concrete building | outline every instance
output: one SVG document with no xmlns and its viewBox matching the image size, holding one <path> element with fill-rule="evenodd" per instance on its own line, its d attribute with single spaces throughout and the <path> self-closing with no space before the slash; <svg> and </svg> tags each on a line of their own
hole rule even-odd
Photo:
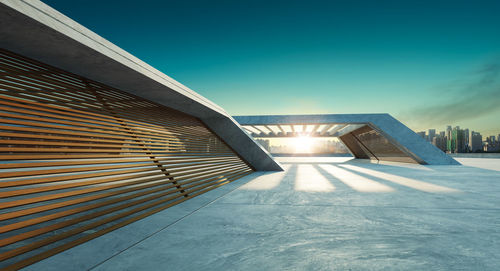
<svg viewBox="0 0 500 271">
<path fill-rule="evenodd" d="M 447 151 L 451 153 L 464 153 L 469 151 L 468 146 L 468 141 L 466 141 L 467 137 L 466 136 L 466 132 L 463 130 L 458 126 L 454 127 L 451 132 L 451 136 L 447 141 Z M 468 128 L 467 131 L 468 133 Z"/>
<path fill-rule="evenodd" d="M 481 151 L 483 148 L 483 142 L 481 134 L 478 132 L 471 131 L 470 141 L 471 151 L 474 152 Z"/>
<path fill-rule="evenodd" d="M 465 152 L 470 152 L 470 133 L 468 128 L 467 128 L 463 130 L 464 136 Z"/>
<path fill-rule="evenodd" d="M 427 139 L 429 142 L 433 142 L 434 137 L 435 139 L 436 134 L 436 130 L 434 129 L 429 129 L 428 132 Z"/>
<path fill-rule="evenodd" d="M 441 133 L 433 138 L 433 140 L 432 144 L 444 152 L 446 152 L 447 146 L 446 138 L 443 131 Z"/>
<path fill-rule="evenodd" d="M 487 137 L 485 142 L 483 143 L 484 149 L 484 151 L 489 152 L 496 152 L 500 150 L 500 145 L 498 141 L 496 140 L 495 136 L 489 136 L 491 137 Z"/>
<path fill-rule="evenodd" d="M 36 0 L 0 0 L 0 141 L 0 193 L 1 197 L 0 230 L 0 269 L 7 270 L 217 270 L 363 269 L 495 269 L 500 263 L 494 255 L 500 248 L 494 241 L 497 236 L 499 174 L 496 160 L 479 166 L 468 160 L 461 160 L 469 166 L 463 166 L 427 142 L 388 114 L 303 115 L 297 116 L 250 116 L 233 118 L 224 109 L 50 7 Z M 314 125 L 318 136 L 338 136 L 357 159 L 275 159 L 239 125 Z M 262 128 L 259 136 L 296 136 L 299 132 Z M 467 185 L 471 175 L 478 178 L 473 188 Z"/>
</svg>

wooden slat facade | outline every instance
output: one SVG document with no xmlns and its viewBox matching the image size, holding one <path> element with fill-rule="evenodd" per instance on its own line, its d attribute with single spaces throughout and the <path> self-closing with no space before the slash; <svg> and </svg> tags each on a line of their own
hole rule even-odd
<svg viewBox="0 0 500 271">
<path fill-rule="evenodd" d="M 0 268 L 10 270 L 18 269 L 104 234 L 252 173 L 253 169 L 197 118 L 88 79 L 75 75 L 5 50 L 0 50 Z"/>
</svg>

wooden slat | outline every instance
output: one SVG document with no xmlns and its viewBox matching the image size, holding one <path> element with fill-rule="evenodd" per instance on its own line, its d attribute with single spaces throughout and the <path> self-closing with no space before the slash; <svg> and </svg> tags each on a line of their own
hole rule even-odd
<svg viewBox="0 0 500 271">
<path fill-rule="evenodd" d="M 59 212 L 12 224 L 6 226 L 0 227 L 0 233 L 2 233 L 18 229 L 56 219 L 73 215 L 83 212 L 103 207 L 133 199 L 159 192 L 166 191 L 169 189 L 174 189 L 154 197 L 159 197 L 175 193 L 181 190 L 174 185 L 169 185 L 121 197 L 82 206 L 72 209 Z M 98 217 L 108 213 L 109 212 L 103 212 L 99 213 L 94 213 L 73 219 L 64 221 L 64 222 L 51 228 L 47 227 L 40 228 L 4 239 L 0 241 L 0 246 L 3 246 L 18 242 L 29 238 L 61 228 Z M 217 177 L 201 181 L 195 184 L 184 186 L 182 189 L 186 190 L 191 188 L 195 188 L 201 184 L 212 183 L 216 181 L 220 181 L 221 177 Z M 227 179 L 242 173 L 234 173 L 224 177 Z"/>
<path fill-rule="evenodd" d="M 55 147 L 59 150 L 58 146 L 71 147 L 86 147 L 91 148 L 95 150 L 103 150 L 103 152 L 106 152 L 104 148 L 113 148 L 122 150 L 121 152 L 125 152 L 123 150 L 138 149 L 143 149 L 146 147 L 151 150 L 163 150 L 171 152 L 173 151 L 184 150 L 186 144 L 176 143 L 166 145 L 156 144 L 155 145 L 147 143 L 137 142 L 127 142 L 127 144 L 103 144 L 72 142 L 43 141 L 29 140 L 12 140 L 14 139 L 2 140 L 0 138 L 0 145 L 35 145 L 39 147 L 44 146 L 51 147 Z M 203 150 L 207 147 L 207 145 L 203 146 L 204 145 L 193 144 L 193 148 L 196 147 L 196 149 Z M 9 152 L 13 152 L 14 150 L 5 149 L 0 148 L 0 151 L 5 150 Z M 39 150 L 43 152 L 43 149 Z M 221 148 L 223 150 L 225 149 Z"/>
<path fill-rule="evenodd" d="M 176 205 L 191 198 L 207 192 L 230 182 L 235 180 L 229 180 L 216 185 L 195 193 L 189 197 L 181 198 L 180 200 L 169 203 L 165 205 L 156 207 L 144 213 L 135 216 L 106 228 L 97 231 L 93 233 L 89 234 L 67 243 L 65 243 L 55 248 L 48 250 L 29 258 L 8 266 L 5 270 L 17 270 L 61 252 L 68 249 L 93 239 L 98 237 L 134 222 L 151 215 Z M 239 176 L 239 178 L 249 174 L 249 172 L 246 173 Z"/>
<path fill-rule="evenodd" d="M 116 135 L 109 135 L 84 132 L 66 131 L 62 130 L 50 129 L 41 129 L 37 128 L 12 126 L 0 125 L 0 130 L 6 130 L 24 132 L 22 133 L 17 133 L 19 138 L 27 132 L 31 132 L 33 136 L 40 136 L 40 138 L 43 138 L 49 134 L 49 136 L 56 134 L 63 135 L 69 135 L 74 137 L 69 137 L 65 136 L 63 140 L 72 140 L 76 141 L 89 140 L 89 138 L 97 142 L 108 139 L 112 140 L 114 142 L 124 142 L 119 139 L 128 140 L 140 140 L 136 137 L 132 137 L 131 135 L 122 136 Z M 157 144 L 162 143 L 169 144 L 177 142 L 181 139 L 186 139 L 186 137 L 174 136 L 176 137 L 166 137 L 154 140 Z M 199 138 L 196 140 L 191 138 L 190 140 L 193 144 L 197 144 L 198 142 L 206 144 L 207 139 L 212 139 L 210 138 Z"/>
<path fill-rule="evenodd" d="M 47 167 L 61 166 L 82 165 L 102 164 L 119 163 L 148 162 L 152 162 L 151 158 L 142 158 L 137 159 L 132 159 L 94 160 L 87 159 L 83 160 L 73 160 L 67 161 L 65 160 L 53 162 L 23 163 L 0 164 L 0 169 L 13 169 L 24 168 Z M 221 157 L 199 158 L 175 158 L 158 158 L 154 160 L 161 161 L 168 161 L 169 164 L 187 163 L 198 162 L 202 162 L 224 160 L 233 160 L 238 159 L 233 157 Z M 2 185 L 0 182 L 0 188 Z"/>
<path fill-rule="evenodd" d="M 124 189 L 101 193 L 69 200 L 49 204 L 7 213 L 0 214 L 0 221 L 6 220 L 14 218 L 20 217 L 64 207 L 87 202 L 116 195 L 127 193 L 129 192 L 151 187 L 157 184 L 150 184 L 153 182 L 166 179 L 163 175 L 159 177 L 149 178 L 147 180 L 137 181 L 134 183 L 130 183 L 126 187 L 130 187 Z M 229 171 L 225 169 L 202 174 L 198 174 L 194 176 L 188 177 L 180 177 L 176 179 L 183 184 L 183 180 L 193 181 L 198 181 L 203 180 L 207 178 L 216 176 L 223 175 Z M 150 174 L 142 177 L 154 176 L 159 174 Z M 135 185 L 132 187 L 128 186 Z"/>
<path fill-rule="evenodd" d="M 0 94 L 2 98 L 10 101 L 3 101 L 2 104 L 13 106 L 19 106 L 20 103 L 22 108 L 29 108 L 34 110 L 34 112 L 42 111 L 54 113 L 62 115 L 74 116 L 78 117 L 82 120 L 97 120 L 102 123 L 103 122 L 114 124 L 120 124 L 126 121 L 129 125 L 136 125 L 139 127 L 146 127 L 154 129 L 164 127 L 161 125 L 153 124 L 135 121 L 130 119 L 122 119 L 95 113 L 91 113 L 80 110 L 74 110 L 70 108 L 47 104 L 40 105 L 39 103 L 28 100 L 25 99 L 28 97 L 18 95 L 17 92 L 7 94 Z M 176 129 L 175 125 L 179 122 L 171 121 L 162 124 L 174 125 L 169 129 L 175 131 Z M 196 126 L 200 123 L 190 122 L 190 125 Z M 156 111 L 165 112 L 158 108 L 154 108 Z M 196 128 L 193 127 L 187 127 L 188 131 Z M 183 125 L 189 125 L 184 120 Z M 198 127 L 198 130 L 203 130 L 203 127 Z M 14 97 L 20 97 L 20 99 Z"/>
<path fill-rule="evenodd" d="M 50 256 L 216 188 L 253 172 L 252 168 L 197 118 L 102 84 L 18 55 L 0 48 L 0 198 L 6 198 L 0 204 L 0 245 L 8 249 L 0 252 L 0 269 L 15 270 Z"/>
<path fill-rule="evenodd" d="M 16 197 L 16 196 L 39 193 L 50 191 L 54 191 L 77 187 L 81 187 L 98 184 L 109 183 L 109 178 L 102 179 L 87 181 L 82 181 L 46 186 L 30 188 L 26 188 L 1 192 L 0 193 L 0 198 Z M 172 176 L 176 176 L 180 173 L 192 172 L 201 169 L 205 170 L 226 167 L 233 165 L 235 165 L 231 162 L 218 162 L 220 163 L 215 163 L 210 166 L 205 165 L 197 166 L 192 166 L 189 168 L 176 168 L 172 169 L 168 168 L 168 173 Z M 153 167 L 156 165 L 148 165 L 149 167 L 143 170 L 156 170 L 158 169 Z M 79 175 L 71 175 L 76 179 Z M 123 166 L 119 168 L 128 168 L 127 166 Z M 116 174 L 111 171 L 111 174 Z M 73 181 L 75 179 L 70 179 Z"/>
<path fill-rule="evenodd" d="M 152 132 L 150 132 L 143 130 L 131 128 L 125 129 L 109 126 L 103 126 L 88 124 L 81 122 L 66 121 L 51 119 L 43 117 L 35 117 L 26 115 L 5 113 L 0 113 L 0 117 L 8 118 L 13 119 L 22 119 L 22 121 L 15 120 L 5 121 L 3 122 L 8 123 L 22 125 L 31 125 L 36 126 L 70 130 L 85 131 L 96 132 L 115 135 L 128 135 L 133 132 L 139 136 L 147 136 L 151 138 L 156 138 L 160 139 L 163 138 L 157 134 L 164 134 L 167 136 L 173 137 L 176 135 L 173 132 L 167 133 L 160 130 L 155 130 Z M 49 125 L 41 125 L 44 123 L 53 123 Z M 201 135 L 189 135 L 195 137 Z M 188 133 L 183 137 L 187 137 Z M 31 122 L 25 121 L 30 120 Z"/>
<path fill-rule="evenodd" d="M 15 160 L 29 160 L 52 159 L 79 159 L 90 158 L 94 159 L 101 158 L 117 158 L 140 157 L 151 157 L 151 154 L 140 154 L 142 153 L 126 154 L 114 153 L 112 154 L 38 154 L 35 156 L 32 154 L 26 155 L 20 154 L 16 154 L 0 155 L 0 161 Z M 212 157 L 213 155 L 206 153 L 196 153 L 196 154 L 184 152 L 177 152 L 173 153 L 166 153 L 159 156 L 162 157 L 171 156 L 175 157 L 180 156 L 193 157 Z M 232 154 L 218 154 L 217 157 L 224 157 L 222 156 L 230 157 Z"/>
<path fill-rule="evenodd" d="M 17 113 L 19 114 L 5 114 L 4 117 L 8 117 L 47 121 L 60 124 L 67 124 L 86 127 L 112 130 L 115 131 L 123 131 L 127 132 L 134 128 L 135 133 L 141 132 L 145 134 L 152 134 L 146 132 L 149 130 L 153 130 L 157 133 L 170 135 L 179 130 L 174 128 L 169 132 L 164 131 L 161 127 L 151 127 L 134 124 L 134 125 L 128 128 L 124 128 L 123 122 L 114 123 L 110 122 L 97 121 L 73 117 L 64 116 L 63 112 L 55 112 L 58 114 L 45 113 L 42 107 L 36 107 L 36 111 L 33 111 L 33 106 L 28 107 L 24 105 L 4 102 L 6 104 L 11 106 L 0 106 L 0 110 L 2 110 Z M 192 128 L 189 128 L 194 135 L 200 135 L 200 131 L 196 131 Z M 27 114 L 39 116 L 40 117 L 30 117 L 20 114 Z M 28 108 L 29 110 L 15 108 L 14 106 L 19 107 Z M 183 134 L 188 134 L 186 130 Z M 68 121 L 77 121 L 75 122 L 66 122 Z"/>
<path fill-rule="evenodd" d="M 117 211 L 143 203 L 147 203 L 145 206 L 141 206 L 125 212 L 118 213 L 110 217 L 107 217 L 103 219 L 65 232 L 21 247 L 7 252 L 0 254 L 0 261 L 7 259 L 57 241 L 74 235 L 81 232 L 86 231 L 113 221 L 156 206 L 163 203 L 173 200 L 187 194 L 187 192 L 182 192 L 178 194 L 165 198 L 162 197 L 176 192 L 180 192 L 180 188 L 176 190 L 164 192 L 159 194 L 133 201 L 120 205 L 112 207 L 103 211 L 79 218 L 78 222 L 86 221 L 92 218 L 96 215 L 102 216 L 103 215 L 113 213 Z M 210 186 L 210 184 L 205 184 L 192 189 L 193 193 Z M 58 229 L 57 224 L 54 224 L 52 230 Z M 70 221 L 65 221 L 61 223 L 69 224 Z M 68 224 L 63 226 L 69 226 Z"/>
<path fill-rule="evenodd" d="M 6 202 L 0 203 L 0 209 L 8 208 L 25 205 L 41 202 L 81 195 L 102 191 L 135 184 L 146 182 L 148 180 L 138 180 L 140 181 L 120 182 L 120 183 L 104 185 L 95 187 L 87 188 L 60 193 L 22 199 L 13 201 Z M 102 181 L 108 183 L 112 181 L 121 181 L 135 178 L 132 176 L 121 176 L 119 177 L 109 177 Z M 122 172 L 128 173 L 149 172 L 153 171 L 157 175 L 165 173 L 161 172 L 158 172 L 157 169 L 149 169 L 147 170 L 141 169 L 137 170 L 127 170 Z M 216 169 L 221 167 L 211 167 L 210 170 L 204 169 L 189 172 L 189 174 L 200 173 L 205 174 L 211 170 Z M 115 174 L 103 173 L 95 174 L 88 174 L 85 176 L 92 177 L 113 175 Z M 238 168 L 240 165 L 234 165 L 226 168 Z M 182 179 L 182 176 L 174 176 L 178 179 Z M 99 183 L 97 180 L 95 184 Z"/>
</svg>

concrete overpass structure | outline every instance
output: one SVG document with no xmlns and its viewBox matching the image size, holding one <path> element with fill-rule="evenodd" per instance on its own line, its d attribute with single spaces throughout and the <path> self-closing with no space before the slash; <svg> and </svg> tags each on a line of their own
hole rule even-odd
<svg viewBox="0 0 500 271">
<path fill-rule="evenodd" d="M 459 164 L 455 160 L 419 136 L 403 124 L 388 114 L 322 114 L 320 115 L 286 115 L 252 116 L 234 116 L 235 120 L 239 122 L 246 131 L 254 137 L 263 138 L 303 136 L 318 137 L 338 137 L 356 158 L 364 159 L 437 165 L 448 165 Z"/>
</svg>

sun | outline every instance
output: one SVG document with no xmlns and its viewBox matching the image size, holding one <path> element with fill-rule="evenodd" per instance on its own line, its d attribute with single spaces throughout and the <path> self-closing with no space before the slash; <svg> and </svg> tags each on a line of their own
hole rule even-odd
<svg viewBox="0 0 500 271">
<path fill-rule="evenodd" d="M 297 136 L 299 137 L 295 137 L 293 143 L 295 150 L 296 153 L 309 153 L 313 150 L 310 148 L 312 147 L 313 139 L 309 136 Z"/>
</svg>

